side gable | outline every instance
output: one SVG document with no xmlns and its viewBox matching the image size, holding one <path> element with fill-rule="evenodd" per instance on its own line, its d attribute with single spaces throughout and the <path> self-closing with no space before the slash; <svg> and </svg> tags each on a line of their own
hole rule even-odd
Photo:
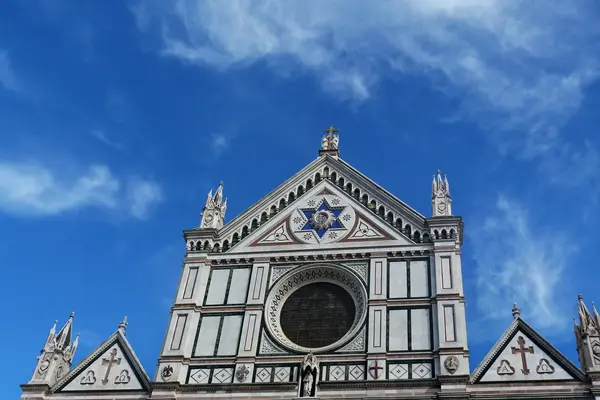
<svg viewBox="0 0 600 400">
<path fill-rule="evenodd" d="M 328 180 L 324 180 L 297 199 L 283 212 L 279 213 L 258 228 L 231 250 L 230 253 L 255 252 L 284 249 L 289 250 L 291 245 L 297 248 L 318 248 L 325 249 L 333 245 L 337 248 L 344 247 L 356 247 L 360 242 L 369 246 L 386 245 L 414 245 L 413 241 L 366 209 L 361 203 L 333 184 Z M 325 218 L 322 226 L 316 219 L 321 217 Z"/>
<path fill-rule="evenodd" d="M 470 380 L 471 384 L 482 383 L 494 383 L 544 381 L 560 381 L 571 380 L 584 382 L 588 379 L 582 371 L 523 320 L 517 317 L 486 356 L 473 373 Z"/>
<path fill-rule="evenodd" d="M 251 233 L 281 212 L 321 181 L 327 180 L 345 192 L 351 197 L 355 198 L 366 214 L 373 214 L 393 228 L 394 231 L 402 233 L 411 239 L 420 242 L 423 233 L 427 231 L 425 217 L 342 160 L 328 155 L 322 155 L 264 197 L 244 212 L 232 220 L 219 230 L 215 243 L 225 252 L 245 238 Z M 188 248 L 195 249 L 201 249 L 195 239 L 196 233 L 200 234 L 201 230 L 190 230 L 185 232 Z"/>
<path fill-rule="evenodd" d="M 51 391 L 53 393 L 107 391 L 135 391 L 150 392 L 151 387 L 149 378 L 122 332 L 118 330 L 90 354 L 73 368 L 68 374 L 55 384 Z"/>
</svg>

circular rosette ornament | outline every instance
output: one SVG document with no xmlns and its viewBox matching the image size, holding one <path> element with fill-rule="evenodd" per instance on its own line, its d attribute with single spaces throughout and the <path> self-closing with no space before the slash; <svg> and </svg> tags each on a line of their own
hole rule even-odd
<svg viewBox="0 0 600 400">
<path fill-rule="evenodd" d="M 344 198 L 326 193 L 313 196 L 303 200 L 291 214 L 289 222 L 292 232 L 296 239 L 304 243 L 310 244 L 327 243 L 337 242 L 347 236 L 354 224 L 356 217 L 353 209 Z"/>
</svg>

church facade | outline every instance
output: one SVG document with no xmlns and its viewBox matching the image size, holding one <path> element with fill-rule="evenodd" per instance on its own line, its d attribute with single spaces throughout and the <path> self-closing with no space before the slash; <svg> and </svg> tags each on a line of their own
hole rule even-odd
<svg viewBox="0 0 600 400">
<path fill-rule="evenodd" d="M 76 365 L 71 366 L 78 339 L 72 339 L 73 314 L 57 334 L 55 325 L 49 333 L 30 380 L 22 386 L 22 400 L 210 399 L 241 398 L 272 399 L 312 398 L 517 399 L 600 399 L 600 316 L 579 298 L 579 321 L 574 327 L 580 367 L 572 363 L 522 319 L 517 305 L 512 309 L 514 320 L 478 366 L 470 366 L 461 265 L 463 218 L 453 215 L 448 179 L 438 171 L 432 182 L 431 217 L 425 217 L 340 158 L 338 131 L 331 126 L 322 140 L 319 157 L 238 216 L 225 224 L 226 203 L 222 184 L 207 196 L 199 227 L 184 231 L 186 249 L 180 278 L 155 376 L 149 378 L 126 337 L 126 321 L 105 341 Z"/>
</svg>

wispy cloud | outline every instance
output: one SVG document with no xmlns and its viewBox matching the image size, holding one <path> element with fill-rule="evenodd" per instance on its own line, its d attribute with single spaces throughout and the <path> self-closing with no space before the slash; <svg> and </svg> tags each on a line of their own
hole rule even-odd
<svg viewBox="0 0 600 400">
<path fill-rule="evenodd" d="M 75 175 L 64 173 L 59 173 L 39 164 L 33 163 L 0 163 L 0 212 L 26 216 L 40 216 L 61 214 L 73 210 L 90 207 L 95 207 L 117 211 L 126 210 L 135 218 L 144 218 L 150 206 L 157 203 L 161 200 L 160 189 L 157 184 L 137 178 L 125 184 L 111 173 L 108 167 L 101 165 L 93 165 L 81 174 Z"/>
<path fill-rule="evenodd" d="M 547 229 L 542 225 L 532 222 L 527 210 L 516 201 L 500 196 L 493 210 L 469 231 L 468 237 L 472 240 L 476 265 L 477 308 L 485 325 L 500 323 L 505 328 L 512 304 L 516 302 L 522 308 L 524 317 L 536 327 L 552 333 L 558 333 L 569 327 L 570 297 L 564 294 L 568 291 L 569 279 L 566 268 L 570 258 L 577 249 L 560 231 Z"/>
<path fill-rule="evenodd" d="M 92 136 L 101 142 L 110 147 L 111 147 L 116 150 L 122 151 L 124 146 L 120 143 L 115 141 L 108 137 L 108 136 L 105 131 L 101 130 L 93 130 L 91 133 Z"/>
<path fill-rule="evenodd" d="M 576 7 L 569 3 L 554 2 L 549 7 L 547 3 L 521 0 L 428 0 L 387 1 L 353 0 L 351 6 L 343 0 L 261 1 L 197 1 L 180 0 L 169 3 L 155 2 L 133 8 L 140 28 L 147 31 L 156 26 L 162 38 L 164 54 L 192 63 L 224 70 L 261 61 L 273 66 L 274 73 L 285 69 L 286 63 L 299 64 L 319 77 L 325 90 L 341 98 L 368 99 L 381 79 L 399 74 L 416 74 L 428 76 L 437 89 L 462 101 L 461 117 L 477 121 L 501 151 L 527 159 L 551 160 L 565 168 L 573 165 L 573 158 L 584 151 L 597 158 L 597 148 L 570 142 L 568 151 L 564 150 L 569 138 L 558 130 L 579 108 L 584 97 L 584 89 L 598 77 L 600 65 L 600 43 L 593 1 L 579 1 Z M 593 167 L 584 180 L 597 173 Z"/>
<path fill-rule="evenodd" d="M 0 49 L 0 87 L 3 87 L 8 90 L 17 91 L 19 90 L 19 86 L 18 81 L 11 64 L 8 54 L 4 51 Z"/>
<path fill-rule="evenodd" d="M 134 178 L 129 182 L 127 190 L 127 197 L 131 214 L 137 218 L 141 219 L 145 219 L 153 206 L 163 200 L 162 193 L 159 185 L 153 182 L 140 179 L 141 178 Z"/>
<path fill-rule="evenodd" d="M 218 133 L 213 133 L 210 137 L 210 145 L 212 149 L 215 156 L 221 155 L 229 146 L 229 137 L 224 134 Z"/>
</svg>

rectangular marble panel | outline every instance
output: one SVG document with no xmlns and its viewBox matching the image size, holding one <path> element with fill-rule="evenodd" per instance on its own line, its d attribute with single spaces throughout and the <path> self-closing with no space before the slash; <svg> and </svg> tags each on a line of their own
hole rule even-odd
<svg viewBox="0 0 600 400">
<path fill-rule="evenodd" d="M 432 369 L 432 364 L 428 362 L 416 362 L 411 364 L 411 379 L 428 379 L 433 377 Z"/>
<path fill-rule="evenodd" d="M 221 320 L 221 316 L 203 316 L 201 319 L 197 342 L 194 356 L 213 356 L 215 351 L 215 347 L 217 340 L 218 333 Z"/>
<path fill-rule="evenodd" d="M 370 261 L 370 265 L 369 272 L 370 270 L 369 283 L 369 294 L 371 299 L 383 299 L 387 298 L 387 258 L 372 258 Z"/>
<path fill-rule="evenodd" d="M 451 289 L 453 286 L 453 281 L 451 263 L 451 257 L 440 257 L 441 267 L 441 279 L 442 289 Z"/>
<path fill-rule="evenodd" d="M 394 261 L 389 263 L 389 298 L 405 298 L 408 296 L 407 261 Z"/>
<path fill-rule="evenodd" d="M 209 368 L 198 368 L 190 370 L 190 374 L 189 376 L 188 383 L 193 384 L 205 384 L 209 383 L 210 373 L 211 375 L 211 369 Z"/>
<path fill-rule="evenodd" d="M 174 331 L 170 347 L 171 350 L 178 350 L 180 349 L 184 333 L 187 320 L 187 315 L 180 315 L 182 314 L 176 316 L 176 319 Z"/>
<path fill-rule="evenodd" d="M 207 305 L 220 305 L 224 304 L 225 300 L 225 296 L 231 270 L 229 269 L 215 269 L 211 271 L 210 280 L 206 302 Z"/>
<path fill-rule="evenodd" d="M 233 269 L 232 274 L 229 291 L 228 295 L 227 304 L 243 304 L 246 300 L 251 269 L 249 268 L 245 268 L 241 269 Z"/>
<path fill-rule="evenodd" d="M 456 340 L 455 318 L 454 305 L 444 305 L 443 308 L 444 323 L 445 335 L 445 342 L 455 342 Z"/>
<path fill-rule="evenodd" d="M 183 299 L 191 299 L 193 296 L 194 290 L 195 288 L 198 275 L 199 269 L 198 267 L 191 267 L 188 269 L 188 273 L 186 281 L 183 295 Z"/>
<path fill-rule="evenodd" d="M 388 312 L 388 321 L 389 351 L 408 351 L 408 310 L 404 309 L 390 309 Z"/>
<path fill-rule="evenodd" d="M 416 260 L 414 261 L 410 261 L 410 296 L 414 298 L 415 297 L 429 297 L 429 279 L 428 281 L 429 272 L 427 267 L 428 263 L 424 260 Z"/>
<path fill-rule="evenodd" d="M 430 350 L 431 348 L 430 312 L 430 309 L 411 309 L 411 350 Z"/>
<path fill-rule="evenodd" d="M 219 344 L 217 354 L 219 356 L 225 356 L 236 355 L 238 347 L 243 317 L 242 315 L 230 315 L 223 317 L 223 322 L 219 340 Z"/>
<path fill-rule="evenodd" d="M 382 353 L 386 352 L 386 342 L 387 336 L 386 332 L 387 322 L 386 306 L 371 306 L 369 310 L 368 343 L 368 351 L 372 353 Z"/>
<path fill-rule="evenodd" d="M 264 291 L 266 287 L 268 270 L 268 264 L 255 264 L 253 267 L 253 272 L 250 284 L 250 288 L 249 292 L 248 303 L 254 304 L 261 303 Z"/>
<path fill-rule="evenodd" d="M 409 379 L 410 364 L 406 363 L 388 363 L 388 380 L 405 380 Z"/>
<path fill-rule="evenodd" d="M 244 336 L 243 343 L 244 341 L 243 352 L 251 351 L 253 342 L 254 342 L 257 335 L 258 328 L 256 325 L 258 319 L 258 315 L 253 313 L 254 314 L 247 314 L 246 325 L 244 331 Z"/>
</svg>

